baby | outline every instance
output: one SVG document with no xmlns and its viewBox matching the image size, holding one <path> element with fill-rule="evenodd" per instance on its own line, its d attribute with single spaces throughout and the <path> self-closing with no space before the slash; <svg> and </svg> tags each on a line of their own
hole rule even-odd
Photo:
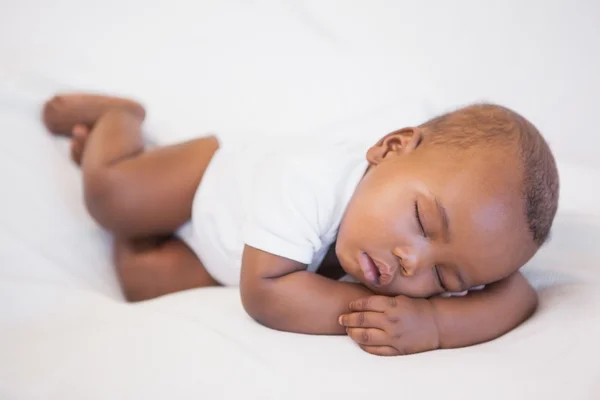
<svg viewBox="0 0 600 400">
<path fill-rule="evenodd" d="M 548 238 L 557 207 L 559 183 L 554 158 L 544 139 L 529 121 L 507 108 L 485 104 L 469 106 L 440 116 L 417 127 L 409 127 L 387 134 L 367 150 L 345 145 L 315 147 L 291 146 L 281 143 L 222 146 L 215 137 L 204 137 L 172 146 L 145 151 L 141 131 L 146 110 L 133 100 L 85 94 L 69 94 L 54 97 L 44 105 L 43 120 L 50 132 L 71 136 L 72 158 L 83 170 L 85 202 L 91 216 L 114 235 L 114 263 L 124 295 L 130 301 L 139 301 L 187 289 L 221 285 L 239 285 L 244 309 L 258 322 L 273 329 L 312 334 L 346 334 L 364 350 L 377 355 L 395 355 L 471 345 L 496 338 L 514 328 L 532 314 L 538 301 L 535 291 L 518 271 Z M 443 295 L 463 292 L 463 296 Z"/>
</svg>

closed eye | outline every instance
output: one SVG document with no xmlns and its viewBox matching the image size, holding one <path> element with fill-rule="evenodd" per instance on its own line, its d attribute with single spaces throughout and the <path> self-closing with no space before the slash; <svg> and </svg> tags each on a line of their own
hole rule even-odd
<svg viewBox="0 0 600 400">
<path fill-rule="evenodd" d="M 417 201 L 414 202 L 415 215 L 417 222 L 421 230 L 423 236 L 426 237 L 427 237 L 424 227 L 421 220 L 419 210 Z"/>
<path fill-rule="evenodd" d="M 433 267 L 438 281 L 439 286 L 445 291 L 443 292 L 449 292 L 443 281 L 437 265 Z"/>
</svg>

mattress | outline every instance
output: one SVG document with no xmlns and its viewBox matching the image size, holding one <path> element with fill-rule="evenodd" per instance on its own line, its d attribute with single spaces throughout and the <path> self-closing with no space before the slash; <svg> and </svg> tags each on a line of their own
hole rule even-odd
<svg viewBox="0 0 600 400">
<path fill-rule="evenodd" d="M 494 5 L 464 0 L 454 2 L 326 1 L 252 1 L 132 0 L 78 1 L 4 0 L 0 5 L 0 184 L 0 398 L 9 400 L 34 399 L 233 399 L 358 398 L 457 399 L 600 399 L 600 228 L 598 143 L 596 109 L 600 100 L 599 71 L 600 6 L 594 2 L 520 2 L 509 0 Z M 540 305 L 534 316 L 516 329 L 494 341 L 462 349 L 443 350 L 401 357 L 381 358 L 363 352 L 347 337 L 310 336 L 273 331 L 257 324 L 244 313 L 236 288 L 196 289 L 130 305 L 123 300 L 111 263 L 110 237 L 91 220 L 83 207 L 80 171 L 68 160 L 68 142 L 47 135 L 38 118 L 42 101 L 57 91 L 91 91 L 138 97 L 148 108 L 149 116 L 145 132 L 149 143 L 168 144 L 213 131 L 226 140 L 285 140 L 292 138 L 372 141 L 393 129 L 418 123 L 442 111 L 473 101 L 493 101 L 515 108 L 535 122 L 553 147 L 559 164 L 562 188 L 560 205 L 551 240 L 523 270 L 540 295 Z"/>
</svg>

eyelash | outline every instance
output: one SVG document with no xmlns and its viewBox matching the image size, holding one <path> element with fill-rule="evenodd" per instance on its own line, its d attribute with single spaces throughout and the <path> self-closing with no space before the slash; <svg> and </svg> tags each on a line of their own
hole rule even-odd
<svg viewBox="0 0 600 400">
<path fill-rule="evenodd" d="M 426 233 L 419 214 L 418 206 L 418 202 L 416 200 L 414 203 L 415 215 L 416 219 L 424 237 L 428 238 Z M 446 292 L 448 292 L 448 290 L 443 282 L 442 278 L 437 265 L 434 265 L 434 270 L 439 286 Z"/>
<path fill-rule="evenodd" d="M 448 292 L 448 290 L 444 284 L 442 280 L 441 275 L 439 271 L 439 269 L 437 265 L 435 265 L 434 268 L 435 273 L 439 284 L 442 289 L 446 292 Z"/>
<path fill-rule="evenodd" d="M 417 201 L 414 202 L 415 215 L 416 219 L 424 237 L 428 237 L 427 236 L 419 214 L 418 205 Z"/>
</svg>

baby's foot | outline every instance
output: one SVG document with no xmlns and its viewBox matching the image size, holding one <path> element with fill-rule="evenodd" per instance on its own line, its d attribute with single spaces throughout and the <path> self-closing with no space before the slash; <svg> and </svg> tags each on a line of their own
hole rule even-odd
<svg viewBox="0 0 600 400">
<path fill-rule="evenodd" d="M 101 116 L 109 110 L 115 108 L 124 108 L 134 113 L 143 119 L 145 116 L 144 108 L 137 102 L 127 99 L 97 95 L 79 94 L 64 94 L 55 96 L 45 103 L 42 117 L 45 125 L 53 134 L 71 135 L 76 124 L 81 124 L 90 129 Z"/>
<path fill-rule="evenodd" d="M 86 143 L 89 136 L 89 128 L 82 124 L 76 124 L 73 128 L 71 134 L 71 158 L 77 165 L 81 165 L 81 162 Z"/>
</svg>

